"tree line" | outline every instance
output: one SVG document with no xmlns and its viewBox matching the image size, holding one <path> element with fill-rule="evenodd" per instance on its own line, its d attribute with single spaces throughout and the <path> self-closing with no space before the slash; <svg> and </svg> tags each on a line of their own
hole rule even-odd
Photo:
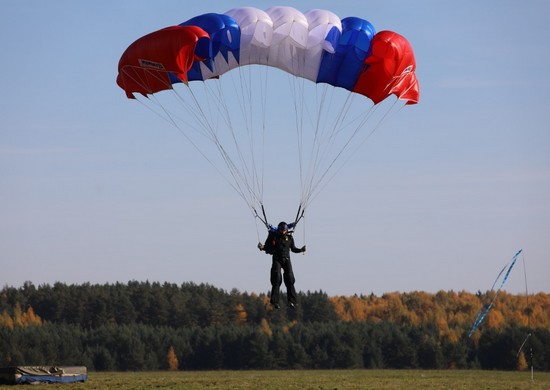
<svg viewBox="0 0 550 390">
<path fill-rule="evenodd" d="M 272 310 L 267 294 L 251 294 L 233 290 L 229 292 L 206 284 L 184 283 L 180 285 L 131 281 L 127 283 L 70 285 L 59 283 L 36 286 L 29 282 L 18 288 L 5 286 L 0 292 L 0 365 L 86 365 L 90 370 L 233 369 L 423 368 L 428 369 L 463 368 L 502 369 L 525 369 L 532 364 L 537 370 L 550 370 L 550 295 L 541 293 L 529 296 L 500 293 L 484 324 L 468 339 L 467 334 L 478 310 L 491 293 L 441 292 L 434 294 L 418 292 L 342 297 L 330 297 L 324 292 L 300 292 L 298 309 Z"/>
</svg>

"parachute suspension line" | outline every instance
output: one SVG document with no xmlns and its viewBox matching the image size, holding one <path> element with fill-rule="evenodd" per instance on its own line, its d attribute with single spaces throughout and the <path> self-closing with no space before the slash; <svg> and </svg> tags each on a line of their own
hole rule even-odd
<svg viewBox="0 0 550 390">
<path fill-rule="evenodd" d="M 328 180 L 326 178 L 329 172 L 332 170 L 336 163 L 351 145 L 351 141 L 356 137 L 364 122 L 359 123 L 350 133 L 347 137 L 343 137 L 343 132 L 353 121 L 348 124 L 344 123 L 352 105 L 353 96 L 350 92 L 333 122 L 330 125 L 333 131 L 327 132 L 327 141 L 321 140 L 318 145 L 326 145 L 324 149 L 318 148 L 316 154 L 314 168 L 316 173 L 311 176 L 319 178 L 315 181 L 312 180 L 305 204 L 309 204 L 317 195 L 332 179 L 337 173 L 339 169 L 330 176 Z M 335 149 L 336 142 L 338 135 L 342 135 L 343 140 L 343 144 Z M 332 107 L 332 98 L 330 104 Z"/>
<path fill-rule="evenodd" d="M 293 223 L 294 227 L 297 225 L 300 220 L 304 218 L 305 208 L 302 207 L 302 204 L 300 204 L 295 218 Z"/>
<path fill-rule="evenodd" d="M 181 132 L 181 130 L 178 126 L 171 114 L 163 107 L 159 105 L 164 113 L 166 115 L 163 115 L 157 111 L 152 108 L 151 105 L 145 104 L 141 99 L 137 98 L 135 98 L 136 101 L 152 113 L 176 128 Z M 145 99 L 149 99 L 146 96 Z M 150 98 L 149 101 L 151 101 Z M 155 95 L 150 95 L 153 96 Z"/>
<path fill-rule="evenodd" d="M 249 84 L 252 85 L 252 72 L 255 71 L 258 73 L 259 83 L 259 90 L 260 96 L 257 100 L 252 94 L 253 88 L 250 87 L 249 104 L 252 118 L 252 112 L 256 112 L 252 108 L 254 103 L 260 103 L 260 117 L 258 126 L 261 127 L 261 136 L 260 140 L 261 144 L 261 149 L 259 154 L 260 158 L 260 163 L 261 169 L 258 175 L 258 190 L 261 195 L 260 198 L 263 203 L 264 183 L 266 158 L 265 149 L 267 126 L 267 108 L 268 104 L 267 100 L 268 94 L 268 84 L 270 67 L 254 66 L 248 66 L 249 70 L 248 74 L 249 78 Z M 254 147 L 252 147 L 252 152 L 253 160 L 256 161 L 256 157 L 257 155 Z M 253 128 L 255 123 L 251 122 L 251 137 L 256 133 Z"/>
<path fill-rule="evenodd" d="M 250 140 L 251 126 L 251 119 L 250 110 L 246 110 L 247 104 L 246 95 L 250 93 L 250 86 L 245 84 L 245 83 L 240 72 L 239 73 L 239 85 L 237 85 L 234 74 L 230 73 L 225 75 L 224 79 L 230 78 L 234 87 L 228 90 L 235 91 L 242 91 L 240 94 L 236 93 L 233 97 L 237 102 L 243 119 L 242 132 L 246 134 L 248 139 Z M 233 129 L 231 129 L 235 148 L 239 150 L 239 154 L 242 160 L 243 166 L 247 166 L 246 170 L 252 179 L 251 182 L 254 183 L 255 171 L 253 158 L 251 164 L 252 165 L 249 169 L 245 161 L 243 153 L 239 144 L 238 139 Z M 220 85 L 220 95 L 223 95 L 223 91 Z M 254 188 L 256 187 L 253 183 L 250 187 Z M 226 103 L 225 97 L 221 101 Z"/>
<path fill-rule="evenodd" d="M 152 109 L 152 107 L 142 102 L 138 99 L 136 99 L 150 110 L 177 128 L 184 136 L 188 137 L 177 123 L 180 122 L 190 127 L 194 131 L 208 139 L 208 136 L 205 130 L 205 122 L 200 120 L 203 119 L 193 110 L 191 105 L 182 98 L 175 89 L 170 89 L 169 91 L 176 96 L 176 100 L 189 112 L 191 117 L 195 119 L 195 124 L 189 122 L 181 118 L 181 117 L 167 109 L 156 94 L 152 94 L 147 96 L 148 101 L 155 104 L 164 114 L 164 116 Z"/>
<path fill-rule="evenodd" d="M 327 137 L 327 127 L 321 127 L 322 120 L 320 118 L 325 111 L 323 108 L 326 100 L 328 88 L 328 84 L 319 85 L 306 79 L 292 76 L 293 83 L 290 83 L 293 96 L 295 116 L 300 178 L 301 191 L 299 209 L 302 209 L 302 215 L 297 215 L 298 220 L 302 217 L 308 202 L 315 178 L 319 170 L 323 155 L 323 147 L 331 146 L 325 142 L 331 137 Z M 309 100 L 311 94 L 309 92 L 308 86 L 314 88 L 315 94 L 315 100 Z M 309 149 L 306 154 L 305 145 L 309 145 Z M 308 104 L 308 101 L 313 101 L 313 103 Z M 311 139 L 304 139 L 311 136 Z M 321 89 L 322 93 L 318 93 Z"/>
<path fill-rule="evenodd" d="M 175 127 L 178 131 L 195 149 L 226 181 L 242 198 L 246 203 L 250 203 L 248 201 L 240 189 L 226 177 L 223 173 L 201 149 L 186 132 L 184 132 L 176 119 L 183 122 L 195 131 L 199 132 L 199 134 L 206 135 L 198 130 L 197 127 L 182 120 L 168 110 L 166 108 L 158 99 L 154 94 L 149 96 L 153 99 L 148 99 L 148 101 L 157 105 L 163 111 L 164 115 L 162 115 L 157 111 L 156 111 L 150 106 L 139 99 L 135 99 L 152 112 Z M 187 111 L 191 111 L 190 107 L 186 107 Z M 180 98 L 177 92 L 172 91 Z"/>
<path fill-rule="evenodd" d="M 365 144 L 368 140 L 382 125 L 389 116 L 390 112 L 394 110 L 398 101 L 397 99 L 389 109 L 384 112 L 382 116 L 378 121 L 359 143 L 357 143 L 356 147 L 350 154 L 346 162 Z M 371 118 L 379 109 L 380 105 L 375 105 L 361 118 L 355 118 L 360 122 L 357 128 L 358 130 L 364 127 L 368 123 Z M 403 105 L 398 109 L 401 109 L 405 106 Z"/>
<path fill-rule="evenodd" d="M 305 181 L 302 200 L 302 204 L 306 207 L 314 184 L 314 179 L 318 176 L 319 168 L 324 160 L 330 155 L 329 148 L 331 146 L 328 141 L 330 125 L 327 125 L 330 109 L 332 106 L 334 89 L 330 95 L 330 100 L 329 105 L 325 104 L 327 100 L 328 84 L 324 84 L 321 86 L 316 85 L 315 92 L 316 111 L 314 115 L 311 119 L 311 126 L 314 130 L 309 152 L 310 157 L 309 160 L 307 180 Z M 319 95 L 319 88 L 323 89 L 320 97 Z M 324 112 L 324 118 L 321 117 Z M 322 126 L 323 122 L 326 126 Z"/>
<path fill-rule="evenodd" d="M 303 234 L 302 237 L 304 245 L 306 245 L 306 239 L 307 241 L 306 233 L 307 229 L 306 231 L 306 219 L 304 218 L 303 230 Z"/>
<path fill-rule="evenodd" d="M 269 231 L 269 227 L 270 228 L 263 204 L 260 204 L 263 217 L 259 215 L 255 207 L 252 208 L 255 218 L 260 220 Z"/>
<path fill-rule="evenodd" d="M 253 77 L 252 73 L 254 70 L 252 66 L 248 66 L 243 68 L 239 68 L 237 72 L 231 74 L 231 79 L 233 83 L 232 91 L 237 91 L 233 99 L 238 103 L 239 109 L 244 120 L 244 132 L 247 138 L 249 162 L 250 165 L 246 164 L 246 159 L 243 158 L 243 163 L 250 179 L 250 188 L 254 193 L 254 197 L 258 205 L 263 204 L 263 194 L 264 160 L 265 137 L 266 97 L 265 76 L 262 75 L 262 70 L 259 66 L 254 69 L 258 71 L 260 80 L 260 90 L 261 98 L 256 100 L 253 94 L 252 81 Z M 255 127 L 261 127 L 261 135 L 260 139 L 262 149 L 259 154 L 256 149 L 257 142 Z M 257 111 L 255 108 L 255 104 L 260 104 L 261 122 L 259 125 L 253 113 Z M 241 149 L 239 145 L 239 137 L 234 136 L 235 147 Z M 235 80 L 234 74 L 238 74 L 238 80 Z M 242 150 L 239 155 L 244 156 Z"/>
<path fill-rule="evenodd" d="M 159 100 L 156 95 L 150 95 L 149 101 L 156 104 L 162 111 L 165 115 L 161 115 L 158 111 L 153 110 L 151 106 L 144 103 L 138 99 L 139 102 L 161 118 L 165 120 L 176 128 L 181 135 L 185 137 L 210 164 L 214 165 L 210 159 L 204 154 L 190 136 L 184 132 L 182 128 L 177 122 L 181 122 L 187 125 L 196 132 L 200 135 L 207 137 L 207 135 L 197 127 L 189 122 L 185 121 L 166 108 Z M 200 124 L 201 122 L 197 116 L 196 121 Z M 174 94 L 180 98 L 177 92 L 173 91 Z M 190 107 L 186 107 L 187 110 L 191 111 Z"/>
<path fill-rule="evenodd" d="M 233 86 L 228 90 L 235 91 L 233 98 L 243 119 L 242 131 L 245 135 L 247 142 L 241 142 L 248 145 L 248 164 L 241 147 L 239 145 L 240 138 L 233 132 L 233 141 L 242 159 L 243 171 L 247 172 L 249 190 L 254 201 L 249 204 L 255 218 L 260 220 L 269 229 L 268 222 L 263 204 L 265 161 L 266 110 L 267 104 L 267 70 L 260 66 L 247 66 L 225 75 L 223 80 L 231 80 Z M 253 81 L 259 86 L 259 90 L 252 88 Z M 228 100 L 222 99 L 221 104 L 227 105 Z M 261 207 L 263 218 L 256 210 Z M 259 137 L 257 127 L 261 129 Z M 260 152 L 256 149 L 260 145 Z M 255 94 L 259 94 L 259 99 Z"/>
<path fill-rule="evenodd" d="M 262 213 L 264 218 L 263 221 L 267 228 L 269 228 L 268 220 L 267 218 L 263 204 L 261 205 Z"/>
<path fill-rule="evenodd" d="M 346 159 L 342 161 L 339 167 L 335 169 L 325 182 L 321 184 L 321 182 L 335 163 L 336 163 L 340 155 L 336 157 L 325 171 L 319 181 L 319 185 L 315 193 L 310 200 L 310 202 L 326 187 L 357 152 L 377 130 L 381 127 L 385 120 L 389 117 L 391 112 L 395 110 L 398 101 L 397 99 L 392 105 L 382 116 L 378 121 L 364 137 L 360 142 L 356 143 L 356 147 L 349 152 Z M 359 122 L 356 127 L 353 133 L 346 144 L 342 149 L 341 153 L 351 145 L 351 142 L 362 128 L 364 128 L 371 118 L 379 109 L 380 105 L 374 105 L 369 110 L 353 119 L 350 123 Z M 399 110 L 401 110 L 404 106 L 402 104 Z"/>
<path fill-rule="evenodd" d="M 319 175 L 323 161 L 327 161 L 330 156 L 330 151 L 329 147 L 334 146 L 330 144 L 331 133 L 330 128 L 334 134 L 335 129 L 333 124 L 329 122 L 328 118 L 330 117 L 329 112 L 332 107 L 336 107 L 334 100 L 335 89 L 331 90 L 330 96 L 327 96 L 329 89 L 327 85 L 323 83 L 321 97 L 318 92 L 319 88 L 316 88 L 317 111 L 314 126 L 314 138 L 312 143 L 311 153 L 312 157 L 310 161 L 308 183 L 303 202 L 307 205 L 315 187 L 314 179 Z M 322 126 L 323 122 L 326 125 Z"/>
<path fill-rule="evenodd" d="M 324 105 L 326 98 L 327 89 L 325 85 L 320 100 L 317 92 L 316 94 L 317 110 L 315 122 L 312 125 L 313 129 L 313 139 L 311 143 L 310 156 L 308 168 L 308 174 L 307 179 L 304 183 L 302 193 L 302 204 L 307 204 L 313 185 L 313 181 L 316 176 L 316 172 L 320 163 L 321 150 L 323 145 L 323 140 L 324 140 L 327 127 L 321 127 L 321 123 L 324 123 L 321 118 L 321 114 L 325 112 Z M 316 92 L 319 90 L 316 87 Z"/>
<path fill-rule="evenodd" d="M 240 171 L 228 152 L 224 147 L 215 130 L 212 126 L 212 122 L 208 120 L 208 118 L 202 108 L 193 91 L 189 88 L 190 95 L 195 103 L 197 109 L 202 115 L 205 121 L 205 126 L 211 139 L 214 143 L 227 167 L 230 174 L 233 178 L 238 189 L 238 191 L 250 206 L 252 201 L 246 197 L 246 192 L 253 193 L 250 189 L 249 184 L 243 172 Z"/>
<path fill-rule="evenodd" d="M 372 108 L 355 118 L 348 119 L 355 95 L 350 92 L 348 94 L 331 126 L 333 131 L 329 133 L 329 140 L 325 143 L 330 146 L 336 145 L 337 138 L 341 138 L 340 146 L 332 148 L 336 152 L 323 152 L 320 156 L 329 156 L 325 159 L 324 170 L 319 167 L 318 179 L 312 186 L 310 199 L 307 201 L 311 202 L 317 195 L 337 174 L 340 170 L 356 151 L 348 152 L 348 158 L 342 162 L 338 169 L 333 168 L 352 145 L 352 141 L 356 138 L 360 131 L 365 125 L 369 116 L 372 115 Z M 329 177 L 328 174 L 334 169 L 335 169 Z M 330 156 L 334 156 L 331 161 Z M 363 120 L 359 119 L 364 116 Z M 333 105 L 331 98 L 331 106 Z M 360 149 L 357 146 L 356 150 Z"/>
<path fill-rule="evenodd" d="M 382 124 L 389 115 L 390 111 L 395 107 L 396 101 L 389 110 L 386 111 L 383 116 L 371 130 L 365 136 L 361 141 L 357 143 L 354 149 L 350 151 L 346 159 L 342 162 L 338 168 L 334 170 L 328 179 L 321 185 L 321 182 L 335 163 L 342 153 L 351 145 L 351 141 L 355 138 L 358 133 L 369 121 L 372 116 L 379 110 L 379 106 L 375 105 L 369 109 L 366 113 L 354 119 L 349 123 L 360 121 L 353 133 L 348 140 L 348 141 L 339 154 L 332 162 L 321 176 L 317 192 L 311 199 L 311 201 L 326 187 L 355 154 L 360 149 Z"/>
<path fill-rule="evenodd" d="M 254 102 L 252 95 L 253 91 L 252 86 L 251 69 L 248 69 L 248 78 L 244 79 L 239 67 L 239 76 L 241 84 L 242 98 L 243 98 L 240 102 L 242 112 L 246 123 L 245 127 L 247 135 L 248 141 L 250 160 L 252 167 L 252 175 L 251 180 L 253 184 L 253 187 L 258 195 L 257 200 L 261 206 L 263 202 L 263 195 L 261 179 L 262 175 L 258 173 L 258 168 L 256 159 L 254 122 L 252 105 Z M 248 97 L 247 101 L 244 97 Z"/>
<path fill-rule="evenodd" d="M 250 199 L 254 199 L 258 200 L 255 195 L 254 186 L 255 169 L 252 158 L 252 167 L 249 166 L 239 143 L 239 138 L 237 134 L 236 129 L 232 122 L 229 109 L 226 103 L 227 101 L 224 96 L 224 88 L 218 83 L 213 83 L 212 85 L 216 86 L 216 93 L 212 92 L 212 96 L 218 98 L 219 107 L 222 111 L 223 117 L 231 136 L 233 146 L 240 165 L 240 171 L 235 163 L 235 167 L 239 174 L 245 182 L 247 191 L 249 192 Z M 247 131 L 248 135 L 251 131 Z M 247 130 L 246 125 L 244 130 Z"/>
<path fill-rule="evenodd" d="M 178 130 L 193 146 L 216 170 L 241 197 L 251 209 L 254 203 L 250 196 L 250 191 L 246 191 L 244 188 L 248 189 L 248 185 L 246 180 L 240 173 L 219 140 L 213 126 L 214 126 L 213 114 L 208 116 L 203 108 L 199 103 L 193 91 L 188 87 L 188 91 L 194 103 L 194 107 L 174 89 L 171 90 L 176 96 L 182 107 L 188 112 L 190 117 L 194 119 L 195 125 L 189 124 L 187 121 L 179 120 L 191 126 L 189 127 L 207 139 L 215 145 L 226 165 L 230 174 L 233 178 L 233 182 L 228 179 L 197 144 L 176 122 L 174 114 L 170 113 L 158 99 L 153 95 L 157 105 L 162 108 L 170 123 L 174 125 Z M 248 192 L 249 196 L 245 196 Z"/>
<path fill-rule="evenodd" d="M 239 91 L 235 97 L 239 104 L 239 108 L 245 121 L 245 126 L 247 134 L 251 169 L 251 186 L 254 191 L 256 203 L 253 209 L 256 218 L 260 219 L 266 228 L 270 229 L 263 204 L 265 161 L 265 148 L 267 93 L 267 70 L 259 66 L 247 66 L 238 70 L 238 86 L 235 81 L 233 91 Z M 254 95 L 255 89 L 251 87 L 256 76 L 259 81 L 257 83 L 259 86 L 259 99 Z M 262 209 L 263 219 L 256 210 L 257 205 Z M 261 128 L 259 140 L 258 141 L 256 127 Z M 260 151 L 255 150 L 260 143 Z M 259 110 L 255 107 L 259 104 Z M 260 113 L 255 116 L 254 113 Z"/>
<path fill-rule="evenodd" d="M 294 229 L 302 217 L 305 210 L 302 209 L 302 203 L 304 191 L 304 166 L 303 168 L 304 160 L 303 148 L 304 142 L 304 117 L 306 116 L 305 93 L 305 84 L 304 86 L 305 79 L 292 75 L 288 77 L 288 81 L 293 98 L 294 108 L 294 116 L 297 140 L 296 145 L 297 145 L 299 172 L 299 176 L 301 189 L 301 197 L 297 212 L 293 222 Z"/>
<path fill-rule="evenodd" d="M 301 190 L 300 209 L 304 194 L 304 156 L 303 152 L 304 138 L 304 109 L 305 105 L 304 100 L 305 93 L 304 92 L 304 84 L 303 86 L 304 79 L 301 79 L 295 76 L 289 76 L 288 79 L 289 86 L 292 93 L 294 105 L 295 125 L 297 141 L 298 164 L 299 170 L 299 175 Z"/>
<path fill-rule="evenodd" d="M 291 83 L 294 103 L 297 140 L 300 184 L 301 188 L 300 202 L 298 208 L 293 224 L 293 228 L 295 229 L 298 223 L 304 218 L 305 208 L 303 203 L 306 192 L 306 188 L 304 184 L 304 141 L 304 122 L 306 118 L 309 118 L 309 126 L 313 127 L 312 121 L 310 117 L 309 107 L 306 103 L 306 95 L 305 91 L 306 87 L 305 82 L 309 83 L 309 80 L 292 76 L 293 82 Z M 304 225 L 303 233 L 304 237 L 303 241 L 305 244 L 305 223 Z M 305 68 L 305 62 L 303 65 Z"/>
<path fill-rule="evenodd" d="M 269 67 L 263 68 L 259 67 L 258 71 L 260 76 L 260 89 L 261 115 L 261 154 L 260 152 L 261 160 L 261 165 L 262 169 L 261 174 L 261 192 L 263 195 L 264 187 L 265 168 L 266 160 L 266 144 L 267 122 L 267 110 L 268 104 L 267 100 L 268 94 L 268 77 Z"/>
<path fill-rule="evenodd" d="M 322 158 L 330 145 L 327 141 L 331 137 L 327 133 L 328 126 L 322 127 L 322 122 L 321 117 L 323 113 L 328 116 L 324 109 L 324 104 L 328 90 L 327 85 L 322 85 L 322 90 L 321 99 L 319 96 L 319 90 L 320 86 L 305 79 L 294 76 L 290 76 L 289 80 L 290 90 L 293 96 L 295 117 L 295 123 L 299 164 L 299 170 L 301 187 L 300 206 L 302 207 L 307 204 L 307 200 L 310 196 L 314 181 L 322 162 Z M 311 94 L 306 93 L 306 85 L 315 87 L 315 106 L 311 103 L 307 105 Z M 306 135 L 305 127 L 308 126 L 307 136 L 312 138 L 304 143 Z M 304 148 L 307 143 L 310 143 L 310 148 L 307 153 Z M 312 110 L 315 111 L 315 120 L 312 115 Z"/>
<path fill-rule="evenodd" d="M 172 87 L 170 82 L 166 82 L 166 79 L 158 76 L 157 72 L 151 71 L 144 69 L 139 66 L 125 65 L 120 71 L 127 77 L 141 87 L 143 91 L 147 91 L 147 95 L 149 96 L 154 94 L 154 91 L 150 89 L 151 81 L 152 80 L 156 83 L 164 85 L 165 89 L 171 89 Z M 149 77 L 143 77 L 139 75 L 141 69 L 144 75 Z M 137 70 L 134 72 L 129 72 L 130 69 Z M 124 82 L 125 88 L 127 84 Z"/>
</svg>

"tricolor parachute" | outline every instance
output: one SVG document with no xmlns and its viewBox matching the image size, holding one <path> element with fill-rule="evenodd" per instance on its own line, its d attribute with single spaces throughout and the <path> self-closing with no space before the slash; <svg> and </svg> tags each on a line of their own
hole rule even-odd
<svg viewBox="0 0 550 390">
<path fill-rule="evenodd" d="M 119 61 L 117 83 L 131 99 L 138 99 L 177 128 L 210 164 L 221 173 L 245 201 L 255 216 L 268 226 L 264 205 L 265 183 L 275 179 L 275 175 L 267 172 L 276 165 L 297 172 L 300 190 L 296 222 L 303 216 L 304 210 L 378 126 L 387 113 L 374 120 L 373 116 L 381 102 L 394 97 L 390 110 L 400 101 L 400 106 L 418 103 L 419 88 L 415 73 L 416 64 L 412 48 L 404 37 L 392 31 L 376 32 L 371 22 L 357 17 L 340 18 L 330 11 L 315 9 L 303 13 L 291 7 L 277 6 L 264 10 L 249 7 L 235 8 L 222 14 L 210 13 L 194 17 L 178 25 L 165 28 L 139 38 L 127 48 Z M 288 138 L 289 126 L 297 138 Z M 285 182 L 284 189 L 293 186 Z"/>
</svg>

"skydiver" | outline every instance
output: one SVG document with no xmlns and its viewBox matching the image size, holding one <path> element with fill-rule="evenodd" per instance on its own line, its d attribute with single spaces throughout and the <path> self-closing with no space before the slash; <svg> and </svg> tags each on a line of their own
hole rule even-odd
<svg viewBox="0 0 550 390">
<path fill-rule="evenodd" d="M 270 273 L 270 281 L 272 286 L 270 302 L 274 308 L 279 309 L 280 307 L 279 303 L 280 287 L 283 279 L 287 290 L 287 298 L 289 307 L 295 309 L 296 305 L 296 291 L 294 285 L 295 279 L 290 258 L 290 250 L 294 253 L 306 252 L 306 245 L 298 249 L 295 245 L 294 240 L 292 235 L 289 231 L 289 226 L 285 222 L 280 222 L 276 229 L 269 229 L 269 234 L 264 244 L 258 243 L 258 249 L 272 255 L 272 265 Z M 284 272 L 284 278 L 281 277 L 281 267 Z M 293 228 L 294 224 L 290 225 Z"/>
</svg>

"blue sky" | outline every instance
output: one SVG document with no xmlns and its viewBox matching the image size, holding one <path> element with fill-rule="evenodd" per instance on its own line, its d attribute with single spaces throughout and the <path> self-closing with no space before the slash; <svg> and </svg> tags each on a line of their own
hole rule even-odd
<svg viewBox="0 0 550 390">
<path fill-rule="evenodd" d="M 522 248 L 527 269 L 529 291 L 550 291 L 550 124 L 549 25 L 550 3 L 543 1 L 345 1 L 303 1 L 287 4 L 303 11 L 313 8 L 329 9 L 341 17 L 358 16 L 369 20 L 378 30 L 389 29 L 404 35 L 414 47 L 421 90 L 420 104 L 400 110 L 364 146 L 314 201 L 296 235 L 297 243 L 309 246 L 307 254 L 293 256 L 298 291 L 325 291 L 330 295 L 368 294 L 394 291 L 487 290 L 502 267 Z M 55 1 L 3 0 L 0 15 L 0 114 L 0 284 L 18 286 L 24 283 L 98 283 L 135 280 L 208 283 L 221 288 L 260 293 L 268 291 L 270 259 L 254 247 L 264 236 L 241 199 L 174 129 L 128 98 L 115 82 L 118 60 L 127 46 L 142 35 L 207 12 L 223 12 L 242 5 L 265 9 L 277 3 L 206 0 L 190 4 L 180 1 Z M 288 210 L 284 191 L 272 200 L 273 222 L 294 217 L 295 205 Z M 524 292 L 523 270 L 520 262 L 505 287 L 511 292 Z"/>
</svg>

